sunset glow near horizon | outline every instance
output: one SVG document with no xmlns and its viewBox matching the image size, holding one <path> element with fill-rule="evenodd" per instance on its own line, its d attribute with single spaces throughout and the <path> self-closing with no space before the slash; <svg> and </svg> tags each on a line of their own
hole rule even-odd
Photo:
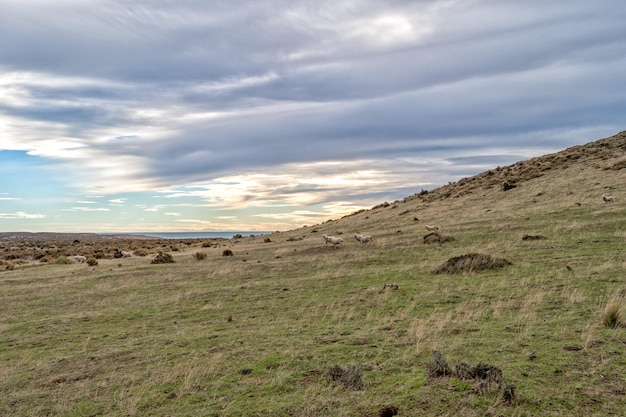
<svg viewBox="0 0 626 417">
<path fill-rule="evenodd" d="M 187 1 L 174 2 L 95 0 L 90 2 L 30 0 L 0 4 L 0 231 L 63 232 L 271 231 L 313 225 L 385 202 L 389 202 L 500 166 L 596 140 L 625 130 L 626 98 L 626 5 L 612 0 L 557 2 L 414 0 L 387 2 L 370 1 Z"/>
</svg>

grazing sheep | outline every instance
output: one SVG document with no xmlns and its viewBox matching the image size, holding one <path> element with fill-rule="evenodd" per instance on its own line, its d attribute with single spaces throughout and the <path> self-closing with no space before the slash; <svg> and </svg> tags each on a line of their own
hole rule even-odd
<svg viewBox="0 0 626 417">
<path fill-rule="evenodd" d="M 374 244 L 374 240 L 373 236 L 369 235 L 365 235 L 355 234 L 355 236 L 354 236 L 356 240 L 363 244 L 366 243 L 370 243 Z"/>
<path fill-rule="evenodd" d="M 614 201 L 614 197 L 612 196 L 608 196 L 604 194 L 603 194 L 602 198 L 605 203 L 613 203 Z"/>
<path fill-rule="evenodd" d="M 85 263 L 87 259 L 86 258 L 85 256 L 77 255 L 69 257 L 77 263 Z"/>
<path fill-rule="evenodd" d="M 324 234 L 322 236 L 325 241 L 325 246 L 327 243 L 331 243 L 332 244 L 334 248 L 335 248 L 339 247 L 337 246 L 343 243 L 343 239 L 338 237 L 331 236 Z"/>
<path fill-rule="evenodd" d="M 427 225 L 426 224 L 425 229 L 430 232 L 437 231 L 439 230 L 439 226 L 433 225 Z"/>
</svg>

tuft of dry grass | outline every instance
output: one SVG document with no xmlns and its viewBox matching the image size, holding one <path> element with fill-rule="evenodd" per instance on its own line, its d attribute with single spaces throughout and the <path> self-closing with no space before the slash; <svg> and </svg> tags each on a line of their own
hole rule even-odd
<svg viewBox="0 0 626 417">
<path fill-rule="evenodd" d="M 626 297 L 623 291 L 620 291 L 611 296 L 606 305 L 604 310 L 603 323 L 606 328 L 614 329 L 620 327 L 626 327 L 626 319 L 624 316 L 626 313 Z"/>
<path fill-rule="evenodd" d="M 206 259 L 207 255 L 206 252 L 200 251 L 198 251 L 194 253 L 194 258 L 199 261 L 202 260 Z"/>
</svg>

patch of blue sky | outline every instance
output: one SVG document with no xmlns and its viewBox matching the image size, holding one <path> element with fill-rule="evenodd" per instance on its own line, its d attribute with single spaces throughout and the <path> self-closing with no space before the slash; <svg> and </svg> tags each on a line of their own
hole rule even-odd
<svg viewBox="0 0 626 417">
<path fill-rule="evenodd" d="M 22 201 L 26 202 L 30 199 L 40 201 L 44 200 L 48 202 L 56 200 L 59 196 L 59 189 L 63 187 L 63 183 L 54 170 L 54 165 L 46 161 L 39 157 L 33 156 L 24 151 L 10 151 L 4 150 L 0 152 L 0 176 L 3 180 L 0 184 L 0 192 L 7 197 L 18 198 Z"/>
</svg>

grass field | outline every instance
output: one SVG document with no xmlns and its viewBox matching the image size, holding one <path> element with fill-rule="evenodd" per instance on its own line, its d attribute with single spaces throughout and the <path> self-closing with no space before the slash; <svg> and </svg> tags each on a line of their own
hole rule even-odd
<svg viewBox="0 0 626 417">
<path fill-rule="evenodd" d="M 176 263 L 151 264 L 157 249 L 143 257 L 98 260 L 98 265 L 24 262 L 0 272 L 0 416 L 12 416 L 456 416 L 622 416 L 626 407 L 626 171 L 619 168 L 626 148 L 622 134 L 610 152 L 598 143 L 588 157 L 568 158 L 572 151 L 536 160 L 537 166 L 554 163 L 540 174 L 518 179 L 515 187 L 504 192 L 501 184 L 514 169 L 500 170 L 336 220 L 267 236 L 218 241 L 207 247 L 195 241 L 170 252 Z M 472 252 L 505 259 L 511 263 L 500 269 L 436 275 L 432 271 L 452 258 Z M 502 372 L 500 380 L 463 376 L 458 369 L 487 364 Z M 424 224 L 439 224 L 441 234 L 455 239 L 442 244 L 423 244 Z M 452 373 L 443 376 L 431 372 L 436 350 L 447 360 Z M 344 237 L 344 244 L 336 250 L 321 239 L 323 233 Z M 352 236 L 358 232 L 375 235 L 375 245 L 360 245 Z M 603 203 L 602 193 L 613 194 L 616 203 Z M 337 377 L 338 368 L 351 378 Z M 503 395 L 505 384 L 514 394 Z M 229 248 L 235 256 L 221 256 Z M 524 235 L 544 237 L 524 240 Z M 198 251 L 207 255 L 198 261 Z"/>
</svg>

